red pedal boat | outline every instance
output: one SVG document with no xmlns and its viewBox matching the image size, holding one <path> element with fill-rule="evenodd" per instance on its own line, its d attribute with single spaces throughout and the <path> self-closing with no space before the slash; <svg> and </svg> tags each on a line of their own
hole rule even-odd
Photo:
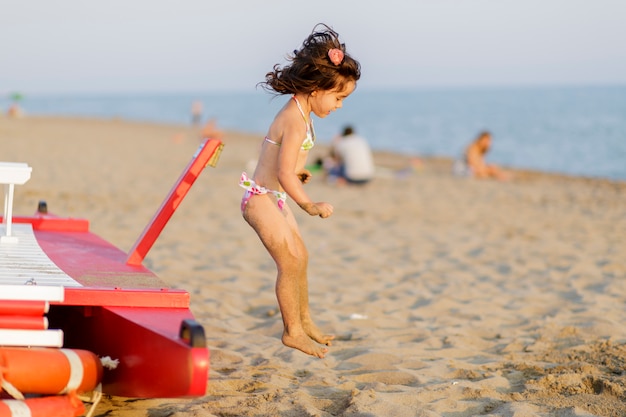
<svg viewBox="0 0 626 417">
<path fill-rule="evenodd" d="M 151 271 L 142 265 L 144 258 L 197 177 L 207 165 L 215 166 L 223 145 L 219 140 L 207 139 L 202 143 L 162 204 L 128 254 L 89 231 L 89 221 L 82 219 L 57 217 L 48 213 L 46 202 L 41 202 L 34 216 L 11 216 L 13 185 L 5 183 L 5 214 L 2 220 L 0 247 L 0 317 L 3 297 L 17 287 L 30 284 L 40 290 L 46 287 L 62 287 L 61 301 L 50 301 L 49 307 L 30 308 L 38 313 L 5 314 L 5 323 L 24 323 L 27 319 L 18 315 L 38 315 L 33 324 L 17 330 L 11 325 L 0 326 L 0 348 L 11 342 L 14 332 L 28 336 L 28 346 L 37 345 L 37 340 L 49 340 L 61 334 L 63 349 L 78 349 L 90 351 L 99 357 L 108 357 L 119 364 L 113 369 L 104 369 L 102 377 L 102 392 L 116 396 L 148 398 L 205 396 L 209 369 L 209 355 L 203 327 L 196 321 L 190 310 L 190 294 L 184 290 L 171 288 Z M 21 308 L 19 299 L 5 302 L 16 311 L 29 311 L 31 301 L 25 301 Z M 44 311 L 48 326 L 39 324 Z"/>
</svg>

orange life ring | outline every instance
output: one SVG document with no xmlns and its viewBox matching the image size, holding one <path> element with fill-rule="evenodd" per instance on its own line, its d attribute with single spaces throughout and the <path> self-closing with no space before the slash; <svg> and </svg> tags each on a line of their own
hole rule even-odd
<svg viewBox="0 0 626 417">
<path fill-rule="evenodd" d="M 58 396 L 35 398 L 23 400 L 0 400 L 0 417 L 19 417 L 23 416 L 36 417 L 77 417 L 85 414 L 85 406 L 75 394 L 71 395 Z"/>
<path fill-rule="evenodd" d="M 42 348 L 0 347 L 0 381 L 5 380 L 22 393 L 39 394 L 65 394 L 72 391 L 80 393 L 93 391 L 100 382 L 102 377 L 102 366 L 98 356 L 86 350 L 70 349 Z"/>
</svg>

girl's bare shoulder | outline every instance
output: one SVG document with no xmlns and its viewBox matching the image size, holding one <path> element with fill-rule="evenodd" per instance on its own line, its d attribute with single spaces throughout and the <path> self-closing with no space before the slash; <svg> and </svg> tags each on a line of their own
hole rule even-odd
<svg viewBox="0 0 626 417">
<path fill-rule="evenodd" d="M 270 135 L 276 136 L 278 138 L 282 141 L 286 139 L 290 141 L 293 137 L 296 141 L 298 138 L 303 139 L 306 134 L 306 126 L 301 115 L 295 105 L 293 105 L 290 100 L 277 114 L 270 127 Z"/>
</svg>

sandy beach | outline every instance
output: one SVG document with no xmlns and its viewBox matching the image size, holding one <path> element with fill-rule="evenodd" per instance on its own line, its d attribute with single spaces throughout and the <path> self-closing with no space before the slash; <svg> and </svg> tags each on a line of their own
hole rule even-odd
<svg viewBox="0 0 626 417">
<path fill-rule="evenodd" d="M 256 156 L 262 133 L 225 132 L 222 156 L 217 167 L 205 169 L 147 257 L 145 264 L 171 286 L 191 293 L 191 310 L 205 329 L 212 359 L 206 396 L 190 399 L 132 399 L 106 396 L 97 406 L 95 416 L 120 417 L 220 416 L 344 417 L 585 416 L 625 416 L 626 408 L 626 183 L 518 171 L 511 182 L 483 181 L 454 177 L 446 159 L 425 158 L 412 170 L 409 157 L 377 152 L 378 177 L 365 187 L 340 187 L 328 184 L 318 174 L 306 188 L 315 200 L 332 202 L 336 212 L 328 219 L 313 218 L 299 211 L 298 220 L 310 253 L 309 278 L 311 309 L 319 327 L 338 336 L 325 359 L 314 358 L 281 345 L 282 324 L 274 293 L 275 266 L 255 234 L 240 216 L 239 205 L 242 191 L 237 184 L 240 174 Z M 89 219 L 93 231 L 125 251 L 129 250 L 199 145 L 199 131 L 190 127 L 103 120 L 33 117 L 14 119 L 0 117 L 0 161 L 28 163 L 33 169 L 31 181 L 16 188 L 14 214 L 32 214 L 43 199 L 54 214 Z M 325 153 L 324 145 L 315 147 L 309 161 Z"/>
</svg>

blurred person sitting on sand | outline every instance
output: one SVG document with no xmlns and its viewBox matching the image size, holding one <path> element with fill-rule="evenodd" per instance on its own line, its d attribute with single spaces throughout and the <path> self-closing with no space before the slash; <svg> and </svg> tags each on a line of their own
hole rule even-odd
<svg viewBox="0 0 626 417">
<path fill-rule="evenodd" d="M 342 134 L 336 137 L 333 141 L 329 160 L 326 164 L 326 168 L 328 172 L 329 180 L 341 184 L 345 183 L 352 184 L 364 184 L 370 181 L 374 177 L 375 169 L 373 157 L 371 149 L 367 141 L 362 137 L 356 134 L 352 126 L 348 125 L 343 130 Z"/>
<path fill-rule="evenodd" d="M 455 162 L 454 167 L 455 174 L 462 176 L 468 176 L 478 178 L 492 178 L 500 180 L 508 180 L 511 176 L 502 170 L 496 165 L 487 163 L 485 157 L 492 145 L 492 136 L 490 132 L 486 131 L 481 131 L 474 141 L 466 148 L 462 159 Z"/>
<path fill-rule="evenodd" d="M 307 156 L 315 144 L 315 135 L 311 115 L 324 118 L 342 107 L 344 100 L 353 92 L 360 77 L 360 64 L 345 52 L 345 46 L 339 39 L 337 33 L 326 25 L 318 24 L 299 49 L 287 58 L 291 62 L 283 67 L 275 65 L 260 85 L 268 91 L 278 95 L 290 95 L 289 99 L 275 117 L 261 146 L 258 162 L 252 176 L 242 173 L 239 184 L 245 189 L 241 202 L 241 210 L 244 218 L 255 231 L 277 266 L 277 277 L 275 290 L 284 326 L 282 337 L 283 344 L 322 359 L 328 350 L 324 345 L 330 346 L 334 336 L 323 333 L 311 319 L 308 296 L 308 252 L 306 248 L 288 198 L 309 215 L 327 218 L 333 213 L 333 206 L 326 202 L 316 202 L 305 191 L 303 185 L 309 182 L 312 173 L 305 168 Z"/>
</svg>

